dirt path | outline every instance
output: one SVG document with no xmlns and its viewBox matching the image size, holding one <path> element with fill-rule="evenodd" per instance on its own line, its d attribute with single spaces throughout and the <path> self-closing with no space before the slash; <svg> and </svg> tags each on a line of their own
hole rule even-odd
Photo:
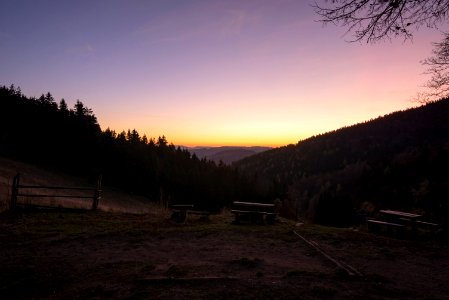
<svg viewBox="0 0 449 300">
<path fill-rule="evenodd" d="M 172 224 L 165 216 L 95 213 L 30 212 L 17 215 L 0 215 L 0 294 L 10 298 L 84 299 L 88 298 L 107 299 L 204 299 L 271 299 L 275 298 L 294 299 L 385 299 L 389 298 L 408 299 L 444 299 L 449 293 L 449 269 L 448 246 L 426 242 L 413 243 L 368 235 L 364 233 L 312 226 L 297 228 L 286 222 L 270 226 L 232 225 L 230 216 L 213 216 L 209 223 L 190 218 L 188 224 Z M 362 271 L 363 277 L 349 276 L 312 247 L 294 235 L 292 229 L 299 231 L 302 235 L 315 242 L 337 259 L 350 264 Z"/>
</svg>

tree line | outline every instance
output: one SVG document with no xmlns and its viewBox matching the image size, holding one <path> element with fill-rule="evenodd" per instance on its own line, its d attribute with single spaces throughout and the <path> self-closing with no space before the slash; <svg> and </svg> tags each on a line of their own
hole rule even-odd
<svg viewBox="0 0 449 300">
<path fill-rule="evenodd" d="M 151 138 L 140 134 L 134 129 L 117 133 L 109 128 L 102 130 L 92 110 L 77 100 L 73 108 L 69 108 L 64 98 L 57 102 L 49 92 L 37 98 L 24 96 L 20 89 L 13 86 L 0 86 L 0 155 L 50 168 L 93 179 L 102 173 L 104 184 L 114 186 L 130 192 L 146 196 L 152 200 L 162 200 L 174 203 L 193 203 L 199 208 L 216 210 L 236 199 L 254 197 L 254 191 L 249 183 L 232 167 L 199 158 L 187 150 L 169 143 L 165 137 Z"/>
</svg>

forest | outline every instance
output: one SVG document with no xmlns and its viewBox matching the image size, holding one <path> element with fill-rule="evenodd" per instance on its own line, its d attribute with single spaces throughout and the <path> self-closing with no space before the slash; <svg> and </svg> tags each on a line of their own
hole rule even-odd
<svg viewBox="0 0 449 300">
<path fill-rule="evenodd" d="M 356 223 L 380 209 L 395 209 L 417 212 L 447 227 L 449 212 L 449 99 L 444 99 L 316 136 L 292 144 L 253 155 L 230 165 L 199 158 L 185 149 L 168 142 L 165 136 L 154 138 L 142 136 L 135 130 L 129 130 L 118 133 L 108 128 L 102 131 L 92 110 L 77 100 L 73 108 L 68 108 L 65 99 L 56 102 L 50 93 L 44 94 L 38 98 L 26 97 L 19 88 L 2 86 L 0 90 L 0 156 L 11 158 L 93 179 L 102 173 L 104 184 L 119 188 L 128 192 L 146 196 L 151 201 L 166 201 L 170 203 L 193 203 L 199 208 L 216 211 L 231 204 L 235 200 L 269 202 L 279 199 L 282 203 L 282 214 L 287 217 L 300 218 L 324 225 L 348 226 Z"/>
<path fill-rule="evenodd" d="M 118 133 L 109 129 L 102 130 L 92 110 L 77 100 L 73 108 L 69 108 L 64 98 L 57 102 L 49 92 L 37 98 L 23 96 L 20 88 L 0 86 L 0 101 L 2 108 L 0 112 L 0 156 L 6 157 L 65 172 L 93 180 L 102 174 L 104 184 L 148 197 L 152 201 L 163 201 L 171 204 L 194 203 L 196 207 L 215 211 L 239 198 L 246 198 L 253 192 L 248 184 L 229 166 L 199 158 L 185 149 L 175 146 L 167 141 L 167 137 L 150 138 L 145 135 L 141 136 L 136 130 L 129 130 Z"/>
<path fill-rule="evenodd" d="M 299 212 L 300 216 L 321 224 L 346 226 L 381 209 L 395 209 L 418 212 L 437 222 L 447 225 L 449 213 L 449 99 L 443 99 L 419 107 L 397 112 L 378 118 L 299 141 L 296 145 L 290 145 L 258 154 L 239 161 L 235 166 L 256 181 L 258 186 L 265 188 L 259 191 L 269 198 L 278 197 L 290 204 L 291 209 Z"/>
</svg>

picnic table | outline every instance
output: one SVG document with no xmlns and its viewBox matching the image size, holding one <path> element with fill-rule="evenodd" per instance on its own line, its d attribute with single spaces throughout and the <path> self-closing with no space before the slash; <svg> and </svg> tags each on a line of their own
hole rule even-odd
<svg viewBox="0 0 449 300">
<path fill-rule="evenodd" d="M 409 226 L 411 227 L 411 231 L 414 236 L 417 234 L 417 220 L 421 218 L 423 215 L 411 213 L 393 210 L 379 210 L 379 219 L 373 219 L 367 220 L 368 228 L 372 231 L 378 231 L 379 227 L 385 227 L 390 232 L 395 232 L 399 236 L 403 236 L 405 229 Z"/>
<path fill-rule="evenodd" d="M 389 220 L 403 225 L 406 224 L 410 224 L 412 231 L 413 234 L 416 234 L 417 230 L 417 220 L 421 218 L 422 216 L 423 215 L 393 210 L 380 210 L 379 213 L 383 215 Z"/>
<path fill-rule="evenodd" d="M 233 201 L 233 206 L 231 211 L 235 216 L 235 220 L 234 222 L 238 224 L 242 221 L 249 221 L 252 223 L 265 223 L 273 224 L 276 218 L 275 205 L 273 204 L 250 202 Z"/>
<path fill-rule="evenodd" d="M 434 232 L 439 226 L 438 224 L 424 221 L 422 219 L 423 215 L 419 214 L 412 213 L 394 210 L 380 210 L 378 215 L 379 219 L 373 219 L 367 220 L 368 229 L 375 230 L 377 231 L 378 227 L 382 226 L 387 228 L 390 232 L 395 230 L 399 235 L 403 235 L 405 229 L 410 227 L 412 236 L 416 236 L 418 232 L 418 226 L 422 229 L 427 229 L 427 231 Z"/>
</svg>

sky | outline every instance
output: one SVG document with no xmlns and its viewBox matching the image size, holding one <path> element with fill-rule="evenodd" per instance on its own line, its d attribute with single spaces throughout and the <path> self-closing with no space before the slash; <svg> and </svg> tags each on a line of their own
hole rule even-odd
<svg viewBox="0 0 449 300">
<path fill-rule="evenodd" d="M 63 97 L 71 107 L 79 99 L 94 112 L 102 129 L 110 128 L 118 132 L 132 128 L 149 137 L 166 136 L 169 142 L 185 146 L 279 146 L 296 143 L 302 139 L 417 105 L 412 99 L 426 81 L 425 67 L 419 62 L 431 55 L 432 43 L 441 40 L 440 32 L 422 28 L 414 35 L 413 41 L 404 42 L 401 38 L 375 44 L 351 43 L 344 27 L 323 26 L 307 0 L 90 0 L 1 0 L 0 5 L 0 85 L 19 85 L 24 95 L 37 97 L 49 91 L 58 102 Z"/>
</svg>

